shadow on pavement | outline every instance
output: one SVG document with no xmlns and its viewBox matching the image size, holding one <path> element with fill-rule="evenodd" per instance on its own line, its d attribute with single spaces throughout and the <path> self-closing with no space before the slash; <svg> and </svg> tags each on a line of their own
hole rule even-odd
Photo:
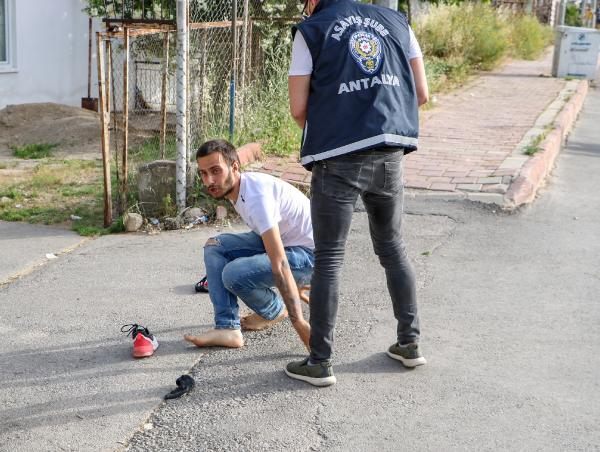
<svg viewBox="0 0 600 452">
<path fill-rule="evenodd" d="M 365 358 L 357 361 L 344 363 L 337 365 L 334 364 L 334 372 L 337 374 L 367 374 L 371 373 L 375 374 L 388 373 L 401 373 L 410 372 L 415 369 L 405 368 L 401 363 L 390 358 L 384 353 L 375 353 Z"/>
<path fill-rule="evenodd" d="M 32 430 L 38 427 L 51 426 L 62 426 L 66 424 L 79 422 L 83 420 L 97 419 L 128 412 L 143 411 L 147 409 L 149 403 L 157 403 L 156 392 L 167 393 L 170 387 L 164 386 L 142 389 L 144 390 L 131 390 L 107 393 L 96 393 L 93 398 L 88 394 L 81 396 L 28 405 L 24 407 L 4 409 L 0 412 L 0 431 L 3 432 Z"/>
<path fill-rule="evenodd" d="M 205 329 L 206 325 L 157 330 L 154 332 L 159 341 L 159 347 L 154 356 L 143 360 L 134 360 L 131 355 L 131 339 L 123 335 L 123 339 L 109 338 L 102 338 L 91 341 L 76 342 L 62 346 L 51 347 L 29 348 L 14 352 L 0 353 L 0 388 L 30 387 L 32 385 L 43 383 L 59 382 L 66 376 L 75 376 L 79 378 L 93 378 L 101 376 L 113 376 L 125 373 L 148 372 L 153 369 L 137 364 L 143 362 L 148 363 L 166 356 L 190 354 L 197 354 L 198 358 L 203 355 L 202 351 L 186 342 L 182 336 L 188 332 Z M 161 340 L 161 335 L 175 331 L 181 334 L 181 339 Z M 132 366 L 125 366 L 129 362 Z M 112 369 L 101 370 L 107 367 Z"/>
<path fill-rule="evenodd" d="M 195 282 L 190 282 L 189 284 L 174 286 L 172 290 L 174 294 L 179 295 L 189 295 L 196 294 L 195 287 L 194 289 Z M 204 294 L 205 298 L 204 299 L 210 303 L 210 301 L 208 298 L 208 294 Z M 202 297 L 201 293 L 198 297 Z M 197 278 L 200 279 L 201 277 Z"/>
</svg>

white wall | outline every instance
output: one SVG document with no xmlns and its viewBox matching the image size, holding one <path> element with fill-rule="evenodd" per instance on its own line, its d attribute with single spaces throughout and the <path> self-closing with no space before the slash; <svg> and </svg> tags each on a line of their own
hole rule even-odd
<svg viewBox="0 0 600 452">
<path fill-rule="evenodd" d="M 14 5 L 16 48 L 16 71 L 0 71 L 0 109 L 9 104 L 16 104 L 38 102 L 53 102 L 76 106 L 81 106 L 81 97 L 87 97 L 88 45 L 88 17 L 81 11 L 84 6 L 82 0 L 15 0 Z M 99 24 L 95 21 L 92 36 L 92 76 L 91 97 L 97 97 L 97 74 L 95 33 L 99 28 Z"/>
</svg>

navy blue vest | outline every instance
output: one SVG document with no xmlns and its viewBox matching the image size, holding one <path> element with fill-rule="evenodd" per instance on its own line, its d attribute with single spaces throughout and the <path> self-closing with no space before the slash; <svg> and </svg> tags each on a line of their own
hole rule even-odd
<svg viewBox="0 0 600 452">
<path fill-rule="evenodd" d="M 407 55 L 409 48 L 409 26 L 405 16 L 400 13 L 384 7 L 357 3 L 351 0 L 320 0 L 314 12 L 308 19 L 293 27 L 293 33 L 301 32 L 311 53 L 313 65 L 307 111 L 307 121 L 304 129 L 300 162 L 309 170 L 314 162 L 354 152 L 383 147 L 403 147 L 407 153 L 417 148 L 418 126 L 418 103 L 411 69 Z"/>
</svg>

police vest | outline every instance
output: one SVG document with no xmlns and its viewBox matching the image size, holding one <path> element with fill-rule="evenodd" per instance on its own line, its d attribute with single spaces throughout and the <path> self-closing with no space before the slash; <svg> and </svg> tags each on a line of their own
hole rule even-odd
<svg viewBox="0 0 600 452">
<path fill-rule="evenodd" d="M 403 14 L 384 7 L 357 3 L 351 0 L 320 0 L 314 12 L 308 19 L 293 27 L 292 33 L 301 32 L 311 53 L 313 64 L 307 110 L 307 118 L 302 138 L 301 163 L 309 170 L 314 162 L 354 152 L 383 147 L 403 147 L 407 153 L 417 148 L 418 126 L 418 102 L 412 72 L 407 55 L 410 39 L 408 22 Z"/>
</svg>

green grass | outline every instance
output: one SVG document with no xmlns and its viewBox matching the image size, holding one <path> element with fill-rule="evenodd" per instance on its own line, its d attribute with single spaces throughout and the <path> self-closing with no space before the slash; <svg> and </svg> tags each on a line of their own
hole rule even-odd
<svg viewBox="0 0 600 452">
<path fill-rule="evenodd" d="M 18 158 L 25 159 L 39 159 L 48 158 L 52 156 L 52 151 L 58 144 L 43 143 L 38 144 L 29 144 L 19 147 L 12 148 L 14 156 Z"/>
<path fill-rule="evenodd" d="M 5 197 L 7 197 L 15 201 L 19 201 L 23 199 L 23 198 L 27 196 L 28 195 L 18 188 L 13 186 L 0 191 L 0 198 Z"/>
<path fill-rule="evenodd" d="M 233 144 L 238 146 L 252 142 L 261 142 L 263 153 L 270 155 L 286 156 L 299 151 L 302 130 L 295 123 L 289 111 L 287 70 L 289 66 L 290 46 L 275 39 L 263 60 L 260 74 L 242 90 L 237 93 L 238 103 Z M 214 101 L 207 102 L 203 113 L 202 126 L 192 138 L 192 145 L 194 149 L 207 140 L 218 138 L 229 139 L 229 110 L 228 105 Z M 210 80 L 208 85 L 215 85 L 218 81 Z"/>
<path fill-rule="evenodd" d="M 0 211 L 0 219 L 7 221 L 23 221 L 31 223 L 39 223 L 47 225 L 61 223 L 69 219 L 69 213 L 53 206 L 47 207 L 40 207 L 42 206 L 17 208 L 14 206 L 10 206 Z"/>
<path fill-rule="evenodd" d="M 145 163 L 156 160 L 161 159 L 160 146 L 160 139 L 159 134 L 150 138 L 138 145 L 130 149 L 129 154 L 131 161 L 138 163 Z M 165 159 L 170 160 L 175 160 L 177 152 L 175 136 L 168 135 L 165 144 Z"/>
<path fill-rule="evenodd" d="M 536 145 L 532 144 L 530 144 L 525 148 L 524 153 L 525 155 L 532 156 L 536 154 L 536 153 L 540 151 L 540 147 Z"/>
<path fill-rule="evenodd" d="M 532 156 L 541 150 L 540 144 L 548 135 L 554 128 L 552 124 L 545 125 L 545 127 L 543 132 L 533 138 L 529 144 L 525 148 L 523 152 L 525 155 Z"/>
<path fill-rule="evenodd" d="M 71 228 L 82 235 L 90 235 L 103 234 L 119 230 L 118 223 L 112 228 L 103 229 L 103 192 L 101 163 L 97 161 L 81 160 L 60 160 L 50 159 L 39 163 L 29 174 L 29 177 L 14 183 L 10 186 L 0 187 L 0 197 L 7 197 L 10 201 L 0 204 L 0 219 L 7 221 L 19 221 L 42 224 L 70 224 Z M 71 220 L 71 214 L 82 218 L 79 220 Z"/>
<path fill-rule="evenodd" d="M 98 192 L 98 185 L 79 185 L 77 186 L 68 186 L 62 187 L 59 191 L 62 196 L 67 198 L 72 197 L 79 197 L 88 195 L 92 195 Z"/>
<path fill-rule="evenodd" d="M 291 116 L 289 109 L 287 69 L 289 65 L 289 60 L 287 56 L 274 59 L 268 64 L 265 71 L 269 75 L 264 81 L 249 88 L 245 96 L 245 106 L 243 114 L 243 123 L 236 134 L 235 144 L 239 145 L 260 140 L 264 152 L 269 155 L 275 155 L 286 156 L 299 151 L 302 132 Z"/>
</svg>

